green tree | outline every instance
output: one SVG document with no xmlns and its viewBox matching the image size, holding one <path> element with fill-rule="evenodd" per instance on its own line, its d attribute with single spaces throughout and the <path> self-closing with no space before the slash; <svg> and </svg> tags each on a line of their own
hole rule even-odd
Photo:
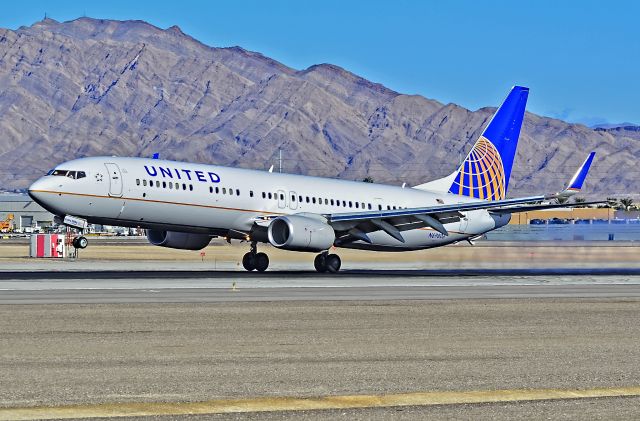
<svg viewBox="0 0 640 421">
<path fill-rule="evenodd" d="M 580 205 L 586 202 L 586 199 L 583 197 L 576 197 L 573 199 L 575 204 L 578 205 L 575 207 L 587 207 L 584 205 Z"/>
<path fill-rule="evenodd" d="M 621 198 L 619 201 L 620 208 L 624 209 L 625 211 L 629 211 L 633 205 L 633 199 L 629 197 L 625 198 Z"/>
</svg>

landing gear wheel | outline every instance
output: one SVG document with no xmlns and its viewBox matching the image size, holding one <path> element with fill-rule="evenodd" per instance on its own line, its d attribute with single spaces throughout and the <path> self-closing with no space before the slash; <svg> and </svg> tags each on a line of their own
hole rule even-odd
<svg viewBox="0 0 640 421">
<path fill-rule="evenodd" d="M 257 268 L 256 267 L 256 257 L 255 253 L 249 252 L 243 256 L 242 263 L 244 268 L 248 271 L 252 271 Z"/>
<path fill-rule="evenodd" d="M 339 271 L 341 266 L 341 260 L 338 255 L 334 254 L 329 254 L 326 259 L 326 270 L 331 273 L 335 273 Z"/>
<path fill-rule="evenodd" d="M 263 272 L 268 268 L 269 264 L 269 260 L 268 256 L 264 253 L 260 252 L 255 255 L 255 267 L 257 271 L 262 272 Z"/>
<path fill-rule="evenodd" d="M 327 254 L 324 253 L 317 255 L 314 260 L 314 266 L 317 272 L 322 273 L 326 272 L 327 270 L 326 259 L 326 255 Z"/>
<path fill-rule="evenodd" d="M 85 249 L 88 245 L 88 241 L 86 237 L 82 236 L 73 239 L 72 244 L 74 248 L 79 249 Z"/>
</svg>

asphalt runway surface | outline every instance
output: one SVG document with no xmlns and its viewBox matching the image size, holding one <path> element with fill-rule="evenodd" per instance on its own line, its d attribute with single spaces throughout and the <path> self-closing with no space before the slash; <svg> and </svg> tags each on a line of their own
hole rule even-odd
<svg viewBox="0 0 640 421">
<path fill-rule="evenodd" d="M 345 271 L 337 276 L 303 272 L 257 273 L 201 271 L 34 271 L 0 272 L 0 419 L 34 419 L 76 416 L 108 417 L 121 413 L 134 420 L 144 414 L 166 419 L 422 419 L 426 418 L 487 419 L 540 418 L 569 419 L 632 419 L 640 416 L 640 275 L 632 270 L 584 270 L 580 269 L 488 270 Z M 221 408 L 247 411 L 228 415 Z M 475 392 L 483 396 L 480 400 L 467 400 Z M 356 400 L 365 406 L 350 407 Z"/>
<path fill-rule="evenodd" d="M 185 303 L 275 301 L 386 300 L 475 299 L 506 298 L 625 298 L 640 297 L 640 277 L 637 270 L 613 269 L 494 269 L 466 270 L 417 270 L 393 271 L 354 270 L 333 274 L 322 274 L 296 271 L 255 273 L 228 271 L 133 271 L 116 270 L 80 271 L 18 271 L 0 272 L 0 304 L 160 303 L 181 302 Z"/>
</svg>

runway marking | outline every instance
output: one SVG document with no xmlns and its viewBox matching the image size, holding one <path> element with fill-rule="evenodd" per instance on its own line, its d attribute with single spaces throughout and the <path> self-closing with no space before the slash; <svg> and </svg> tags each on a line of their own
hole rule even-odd
<svg viewBox="0 0 640 421">
<path fill-rule="evenodd" d="M 224 399 L 196 402 L 168 403 L 156 402 L 108 403 L 104 404 L 10 408 L 0 408 L 0 420 L 24 420 L 117 417 L 206 414 L 263 412 L 270 411 L 290 411 L 369 408 L 384 407 L 445 405 L 527 401 L 640 396 L 640 385 L 629 387 L 612 387 L 585 389 L 538 389 L 467 391 L 422 392 L 378 395 L 346 395 L 303 398 L 289 397 L 266 397 L 235 399 Z"/>
</svg>

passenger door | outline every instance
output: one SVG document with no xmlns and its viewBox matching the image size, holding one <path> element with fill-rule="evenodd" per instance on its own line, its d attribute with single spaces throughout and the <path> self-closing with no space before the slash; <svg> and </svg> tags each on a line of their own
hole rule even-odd
<svg viewBox="0 0 640 421">
<path fill-rule="evenodd" d="M 290 192 L 289 193 L 289 205 L 290 209 L 294 210 L 297 209 L 298 204 L 297 203 L 297 199 L 296 192 L 292 191 Z"/>
<path fill-rule="evenodd" d="M 105 163 L 109 177 L 109 184 L 110 186 L 109 191 L 109 195 L 115 197 L 122 197 L 123 186 L 121 173 L 120 169 L 117 164 L 113 163 Z"/>
</svg>

